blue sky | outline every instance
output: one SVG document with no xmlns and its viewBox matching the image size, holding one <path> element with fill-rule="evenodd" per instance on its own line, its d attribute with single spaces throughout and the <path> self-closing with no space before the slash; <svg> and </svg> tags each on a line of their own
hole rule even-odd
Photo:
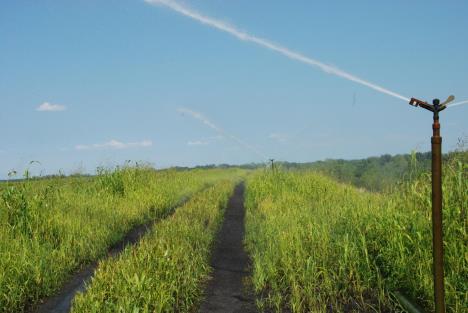
<svg viewBox="0 0 468 313">
<path fill-rule="evenodd" d="M 41 162 L 32 166 L 33 171 L 45 173 L 84 171 L 93 172 L 97 165 L 111 166 L 129 160 L 150 162 L 158 167 L 215 163 L 242 163 L 263 161 L 265 157 L 291 161 L 310 161 L 328 158 L 359 158 L 387 153 L 406 153 L 413 149 L 430 150 L 431 113 L 410 106 L 403 101 L 297 61 L 253 43 L 244 41 L 178 13 L 164 5 L 152 5 L 142 0 L 107 1 L 3 1 L 0 8 L 0 177 L 4 177 L 12 169 L 22 172 L 32 159 Z M 265 1 L 186 0 L 178 2 L 191 9 L 231 25 L 253 36 L 257 36 L 391 90 L 406 97 L 417 97 L 427 100 L 455 95 L 458 101 L 468 100 L 468 1 Z M 458 139 L 468 135 L 468 104 L 444 110 L 441 120 L 445 151 L 454 149 Z M 202 119 L 180 112 L 182 108 L 202 115 Z M 201 120 L 215 125 L 217 130 Z"/>
</svg>

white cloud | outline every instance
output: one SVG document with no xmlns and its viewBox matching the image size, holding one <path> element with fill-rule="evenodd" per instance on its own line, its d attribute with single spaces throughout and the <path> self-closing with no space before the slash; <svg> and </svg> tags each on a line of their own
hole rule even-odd
<svg viewBox="0 0 468 313">
<path fill-rule="evenodd" d="M 54 112 L 58 111 L 62 111 L 66 110 L 66 106 L 57 104 L 52 104 L 48 102 L 44 102 L 36 108 L 37 111 Z"/>
<path fill-rule="evenodd" d="M 217 136 L 212 136 L 207 139 L 215 141 L 218 140 L 223 140 L 224 138 L 224 137 L 220 135 L 215 135 Z"/>
<path fill-rule="evenodd" d="M 84 145 L 76 145 L 75 148 L 77 150 L 86 150 L 109 149 L 119 149 L 140 148 L 149 147 L 153 145 L 152 141 L 150 140 L 144 140 L 140 142 L 130 142 L 126 143 L 118 141 L 118 140 L 113 139 L 109 141 L 101 144 L 97 143 L 98 144 Z"/>
<path fill-rule="evenodd" d="M 207 141 L 200 140 L 196 140 L 194 141 L 190 141 L 186 144 L 189 146 L 198 146 L 207 145 L 210 143 Z"/>
<path fill-rule="evenodd" d="M 269 138 L 277 141 L 282 143 L 287 141 L 289 138 L 289 136 L 285 134 L 279 133 L 271 133 L 269 136 Z"/>
<path fill-rule="evenodd" d="M 189 146 L 204 146 L 209 145 L 217 141 L 220 141 L 224 139 L 224 137 L 220 135 L 215 135 L 217 136 L 211 136 L 204 138 L 201 139 L 188 141 L 187 144 Z"/>
<path fill-rule="evenodd" d="M 232 147 L 227 147 L 226 150 L 229 151 L 238 151 L 241 149 L 237 146 L 230 146 Z"/>
</svg>

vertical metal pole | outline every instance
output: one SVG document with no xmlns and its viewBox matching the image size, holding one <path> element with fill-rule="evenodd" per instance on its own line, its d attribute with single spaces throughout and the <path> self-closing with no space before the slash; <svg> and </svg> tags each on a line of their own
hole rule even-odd
<svg viewBox="0 0 468 313">
<path fill-rule="evenodd" d="M 433 135 L 431 139 L 432 149 L 432 208 L 433 254 L 433 271 L 434 291 L 435 313 L 445 313 L 445 301 L 444 278 L 443 242 L 442 217 L 442 153 L 441 149 L 442 139 L 440 135 L 439 112 L 445 109 L 448 103 L 456 98 L 451 94 L 444 103 L 440 104 L 439 99 L 434 99 L 432 105 L 412 97 L 409 104 L 418 107 L 418 106 L 433 112 Z"/>
<path fill-rule="evenodd" d="M 433 237 L 433 264 L 434 286 L 435 310 L 436 313 L 445 313 L 444 286 L 443 240 L 442 223 L 442 158 L 441 147 L 442 139 L 440 135 L 440 129 L 438 109 L 439 100 L 435 99 L 433 103 L 435 107 L 433 127 L 433 135 L 431 139 L 432 149 L 432 215 Z"/>
</svg>

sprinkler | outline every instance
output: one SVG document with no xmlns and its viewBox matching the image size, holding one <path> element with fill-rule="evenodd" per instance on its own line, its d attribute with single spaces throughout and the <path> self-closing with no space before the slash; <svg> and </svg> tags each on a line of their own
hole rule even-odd
<svg viewBox="0 0 468 313">
<path fill-rule="evenodd" d="M 445 313 L 444 271 L 443 255 L 444 257 L 443 246 L 442 211 L 442 151 L 441 153 L 442 138 L 440 134 L 439 113 L 447 107 L 447 104 L 456 98 L 451 94 L 442 104 L 439 99 L 434 99 L 432 106 L 424 101 L 413 98 L 408 103 L 416 107 L 421 107 L 433 112 L 433 134 L 431 138 L 432 162 L 432 215 L 433 237 L 433 275 L 434 287 L 435 313 Z"/>
</svg>

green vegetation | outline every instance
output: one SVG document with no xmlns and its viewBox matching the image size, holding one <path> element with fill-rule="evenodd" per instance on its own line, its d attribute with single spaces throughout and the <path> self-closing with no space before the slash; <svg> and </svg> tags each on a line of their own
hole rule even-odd
<svg viewBox="0 0 468 313">
<path fill-rule="evenodd" d="M 308 163 L 286 163 L 282 164 L 285 169 L 314 170 L 323 173 L 342 182 L 349 183 L 373 191 L 382 191 L 392 187 L 397 183 L 403 180 L 411 179 L 408 174 L 416 175 L 424 172 L 430 169 L 431 161 L 431 152 L 423 153 L 415 152 L 411 154 L 404 154 L 392 156 L 387 154 L 377 157 L 371 157 L 364 159 L 352 160 L 332 159 Z M 444 157 L 448 158 L 449 154 Z"/>
<path fill-rule="evenodd" d="M 0 182 L 0 312 L 23 312 L 44 297 L 55 293 L 71 274 L 85 264 L 102 259 L 86 293 L 76 296 L 72 312 L 192 312 L 198 303 L 203 283 L 210 272 L 209 257 L 214 238 L 221 222 L 226 202 L 235 184 L 246 171 L 225 166 L 209 169 L 175 169 L 159 171 L 140 166 L 125 166 L 111 170 L 100 168 L 97 176 L 52 177 L 32 180 L 26 172 L 24 180 Z M 431 199 L 430 176 L 427 170 L 427 158 L 413 154 L 401 182 L 388 187 L 396 176 L 392 176 L 379 187 L 365 189 L 378 190 L 385 189 L 386 193 L 378 193 L 335 181 L 332 177 L 345 181 L 357 173 L 363 173 L 359 179 L 348 181 L 359 186 L 361 177 L 370 177 L 366 184 L 370 184 L 389 171 L 387 165 L 397 160 L 390 157 L 387 163 L 376 160 L 368 162 L 350 176 L 343 175 L 346 162 L 335 165 L 335 171 L 326 171 L 329 165 L 310 171 L 287 165 L 271 170 L 258 170 L 247 179 L 246 204 L 246 244 L 253 261 L 253 285 L 258 295 L 260 307 L 297 312 L 396 312 L 402 311 L 393 294 L 399 290 L 427 309 L 432 307 Z M 444 226 L 447 312 L 462 312 L 468 302 L 467 206 L 468 202 L 468 152 L 455 152 L 445 156 L 444 177 Z M 158 221 L 137 246 L 127 248 L 116 259 L 106 259 L 106 251 L 135 226 L 152 220 Z"/>
<path fill-rule="evenodd" d="M 30 179 L 27 174 L 25 180 L 0 183 L 0 312 L 21 312 L 27 307 L 34 304 L 42 297 L 53 294 L 70 275 L 82 265 L 96 260 L 105 255 L 108 248 L 122 238 L 132 227 L 162 216 L 168 212 L 185 198 L 223 178 L 234 176 L 238 170 L 198 170 L 178 172 L 174 170 L 155 171 L 149 168 L 125 166 L 114 170 L 98 169 L 99 175 L 94 177 L 58 177 L 46 179 Z"/>
<path fill-rule="evenodd" d="M 392 295 L 393 291 L 400 290 L 416 300 L 427 309 L 431 308 L 433 299 L 432 286 L 432 244 L 430 206 L 431 201 L 430 176 L 426 173 L 399 185 L 397 189 L 388 194 L 371 193 L 340 183 L 315 172 L 287 171 L 262 171 L 249 178 L 247 187 L 246 244 L 253 260 L 253 284 L 261 299 L 258 304 L 262 307 L 271 307 L 277 311 L 287 308 L 294 312 L 326 312 L 330 310 L 338 312 L 396 312 L 401 310 Z M 446 277 L 446 297 L 448 312 L 462 312 L 468 303 L 467 282 L 468 273 L 467 242 L 468 167 L 465 153 L 453 155 L 444 168 L 444 217 Z"/>
<path fill-rule="evenodd" d="M 200 285 L 207 277 L 210 271 L 209 258 L 212 243 L 222 220 L 223 212 L 234 185 L 232 180 L 222 182 L 196 195 L 182 207 L 178 208 L 172 216 L 154 225 L 152 231 L 143 238 L 138 246 L 134 248 L 128 248 L 116 259 L 110 259 L 101 263 L 90 285 L 84 294 L 80 294 L 75 298 L 72 312 L 81 312 L 85 313 L 102 312 L 192 312 L 201 292 Z"/>
<path fill-rule="evenodd" d="M 304 163 L 286 162 L 275 162 L 275 166 L 284 170 L 293 171 L 300 171 L 313 170 L 322 173 L 339 181 L 351 184 L 358 187 L 377 192 L 387 191 L 403 181 L 411 181 L 415 177 L 430 170 L 431 166 L 431 152 L 425 152 L 423 153 L 414 151 L 409 154 L 404 154 L 392 155 L 386 154 L 379 156 L 353 160 L 335 159 L 329 159 L 322 161 L 308 162 Z M 460 139 L 457 150 L 443 155 L 444 162 L 450 162 L 451 159 L 456 159 L 468 161 L 468 153 L 464 147 L 464 141 Z M 252 163 L 238 166 L 232 166 L 225 164 L 214 165 L 213 164 L 196 167 L 201 169 L 224 168 L 229 168 L 234 167 L 251 170 L 265 168 L 265 163 Z M 189 170 L 189 168 L 180 167 L 176 167 L 177 170 Z"/>
</svg>

